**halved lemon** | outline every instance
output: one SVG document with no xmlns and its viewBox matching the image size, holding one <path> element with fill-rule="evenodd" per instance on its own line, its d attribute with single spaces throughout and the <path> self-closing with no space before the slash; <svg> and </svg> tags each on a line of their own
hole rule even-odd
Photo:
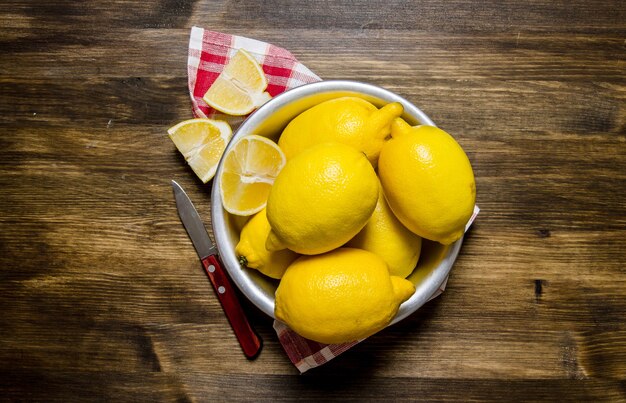
<svg viewBox="0 0 626 403">
<path fill-rule="evenodd" d="M 169 136 L 197 176 L 205 183 L 212 179 L 215 174 L 219 161 L 232 135 L 231 128 L 227 122 L 203 118 L 184 120 L 168 130 Z"/>
<path fill-rule="evenodd" d="M 257 135 L 249 135 L 239 140 L 224 156 L 222 172 L 219 183 L 223 207 L 229 213 L 241 216 L 247 216 L 257 213 L 265 207 L 269 193 L 275 179 L 285 164 L 286 158 L 276 143 L 267 138 Z"/>
<path fill-rule="evenodd" d="M 261 67 L 255 59 L 248 52 L 243 49 L 239 49 L 226 66 L 206 93 L 203 98 L 208 105 L 217 110 L 224 113 L 235 116 L 239 116 L 248 114 L 272 98 L 265 90 L 268 84 L 267 79 Z"/>
</svg>

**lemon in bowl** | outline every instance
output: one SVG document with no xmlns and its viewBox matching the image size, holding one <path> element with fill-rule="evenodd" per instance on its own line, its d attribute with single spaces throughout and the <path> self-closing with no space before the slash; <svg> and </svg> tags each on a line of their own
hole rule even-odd
<svg viewBox="0 0 626 403">
<path fill-rule="evenodd" d="M 374 85 L 353 81 L 337 80 L 303 85 L 279 95 L 267 102 L 247 118 L 234 134 L 232 139 L 226 148 L 225 156 L 241 138 L 252 135 L 266 137 L 278 143 L 280 135 L 290 123 L 304 112 L 324 102 L 346 97 L 361 99 L 370 103 L 380 110 L 391 104 L 402 106 L 400 116 L 396 106 L 385 109 L 389 122 L 395 117 L 400 117 L 409 125 L 434 125 L 427 115 L 414 105 L 395 93 Z M 222 204 L 218 180 L 213 182 L 211 202 L 211 223 L 218 250 L 225 267 L 234 282 L 245 296 L 257 307 L 270 317 L 275 318 L 276 294 L 279 282 L 254 270 L 241 267 L 235 248 L 238 243 L 241 229 L 241 218 L 228 213 Z M 396 323 L 414 312 L 432 297 L 445 282 L 456 259 L 463 240 L 463 236 L 447 245 L 432 241 L 422 240 L 419 260 L 406 279 L 414 285 L 415 291 L 405 300 L 405 295 L 393 301 L 403 301 L 389 323 Z M 372 187 L 372 212 L 378 198 L 378 187 Z M 378 155 L 375 147 L 373 152 L 362 151 L 374 168 L 375 164 L 370 157 Z M 216 177 L 220 178 L 225 168 L 222 160 L 217 169 Z M 288 155 L 286 167 L 293 156 Z M 375 112 L 370 108 L 370 115 Z"/>
<path fill-rule="evenodd" d="M 301 152 L 286 164 L 271 188 L 267 202 L 267 215 L 272 229 L 266 246 L 268 250 L 288 248 L 300 254 L 312 255 L 328 252 L 341 246 L 357 235 L 369 220 L 376 206 L 378 195 L 378 180 L 375 172 L 365 155 L 350 146 L 340 143 L 327 142 L 314 145 Z"/>
</svg>

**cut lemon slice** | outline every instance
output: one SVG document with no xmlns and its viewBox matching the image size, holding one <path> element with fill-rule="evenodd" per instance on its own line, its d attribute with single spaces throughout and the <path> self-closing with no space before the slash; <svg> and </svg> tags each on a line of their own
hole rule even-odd
<svg viewBox="0 0 626 403">
<path fill-rule="evenodd" d="M 260 65 L 248 52 L 243 49 L 239 49 L 238 51 L 231 59 L 224 69 L 224 74 L 236 81 L 239 87 L 252 92 L 262 92 L 266 89 L 268 84 L 267 79 Z"/>
<path fill-rule="evenodd" d="M 203 98 L 208 105 L 217 110 L 224 113 L 235 116 L 240 116 L 248 114 L 272 98 L 268 93 L 263 91 L 268 87 L 267 79 L 261 67 L 258 63 L 249 53 L 240 48 L 232 58 L 206 93 Z"/>
<path fill-rule="evenodd" d="M 169 136 L 197 176 L 205 183 L 212 179 L 215 174 L 219 161 L 232 134 L 232 130 L 226 122 L 202 118 L 186 120 L 168 129 Z"/>
<path fill-rule="evenodd" d="M 232 214 L 243 216 L 249 216 L 262 210 L 266 204 L 270 189 L 276 177 L 285 164 L 286 160 L 284 155 L 276 143 L 264 137 L 256 135 L 248 135 L 237 142 L 224 156 L 222 172 L 219 183 L 222 201 L 225 210 Z"/>
</svg>

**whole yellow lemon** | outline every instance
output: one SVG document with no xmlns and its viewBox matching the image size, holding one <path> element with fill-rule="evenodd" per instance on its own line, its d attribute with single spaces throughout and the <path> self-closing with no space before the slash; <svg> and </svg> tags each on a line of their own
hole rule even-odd
<svg viewBox="0 0 626 403">
<path fill-rule="evenodd" d="M 391 275 L 405 278 L 410 275 L 415 268 L 421 252 L 422 238 L 409 230 L 396 218 L 386 201 L 381 187 L 379 191 L 379 196 L 375 210 L 364 228 L 352 239 L 348 242 L 347 246 L 366 250 L 374 253 L 382 258 L 386 263 Z"/>
<path fill-rule="evenodd" d="M 369 336 L 386 327 L 396 314 L 401 303 L 408 299 L 416 290 L 412 282 L 396 276 L 390 276 L 385 262 L 379 257 L 371 252 L 352 248 L 340 248 L 324 254 L 300 257 L 287 269 L 276 291 L 275 315 L 278 320 L 282 321 L 303 337 L 323 343 L 340 343 L 358 340 Z"/>
<path fill-rule="evenodd" d="M 309 148 L 287 162 L 277 177 L 270 191 L 267 203 L 267 217 L 272 229 L 265 246 L 270 250 L 288 248 L 298 253 L 310 255 L 326 252 L 341 246 L 357 234 L 365 225 L 375 208 L 378 195 L 378 180 L 374 170 L 364 154 L 349 146 L 339 143 L 322 143 Z"/>
<path fill-rule="evenodd" d="M 368 101 L 357 97 L 342 97 L 320 103 L 300 114 L 289 123 L 282 133 L 278 143 L 288 160 L 312 145 L 327 142 L 338 142 L 349 145 L 364 153 L 375 168 L 381 147 L 389 135 L 391 121 L 402 114 L 403 108 L 400 103 L 390 103 L 379 109 Z"/>
<path fill-rule="evenodd" d="M 247 267 L 258 270 L 265 275 L 275 279 L 280 279 L 287 268 L 299 255 L 288 249 L 273 251 L 268 251 L 265 246 L 267 238 L 271 229 L 270 225 L 266 217 L 266 209 L 263 209 L 252 217 L 243 227 L 240 235 L 240 239 L 235 248 L 235 252 L 241 265 Z"/>
<path fill-rule="evenodd" d="M 470 162 L 460 145 L 445 131 L 433 126 L 420 126 L 412 127 L 402 119 L 398 118 L 392 122 L 391 133 L 392 139 L 386 142 L 381 151 L 378 172 L 384 191 L 385 196 L 395 216 L 411 231 L 425 238 L 445 244 L 449 244 L 459 239 L 463 234 L 465 226 L 471 216 L 475 204 L 476 192 L 475 180 Z"/>
</svg>

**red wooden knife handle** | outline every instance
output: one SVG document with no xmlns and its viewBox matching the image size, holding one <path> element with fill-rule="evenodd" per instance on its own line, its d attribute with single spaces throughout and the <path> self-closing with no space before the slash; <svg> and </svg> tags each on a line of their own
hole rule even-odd
<svg viewBox="0 0 626 403">
<path fill-rule="evenodd" d="M 202 263 L 209 278 L 215 290 L 217 296 L 230 323 L 246 357 L 250 359 L 255 357 L 260 351 L 262 342 L 249 323 L 245 314 L 241 306 L 231 282 L 215 255 L 210 255 L 202 259 Z"/>
</svg>

